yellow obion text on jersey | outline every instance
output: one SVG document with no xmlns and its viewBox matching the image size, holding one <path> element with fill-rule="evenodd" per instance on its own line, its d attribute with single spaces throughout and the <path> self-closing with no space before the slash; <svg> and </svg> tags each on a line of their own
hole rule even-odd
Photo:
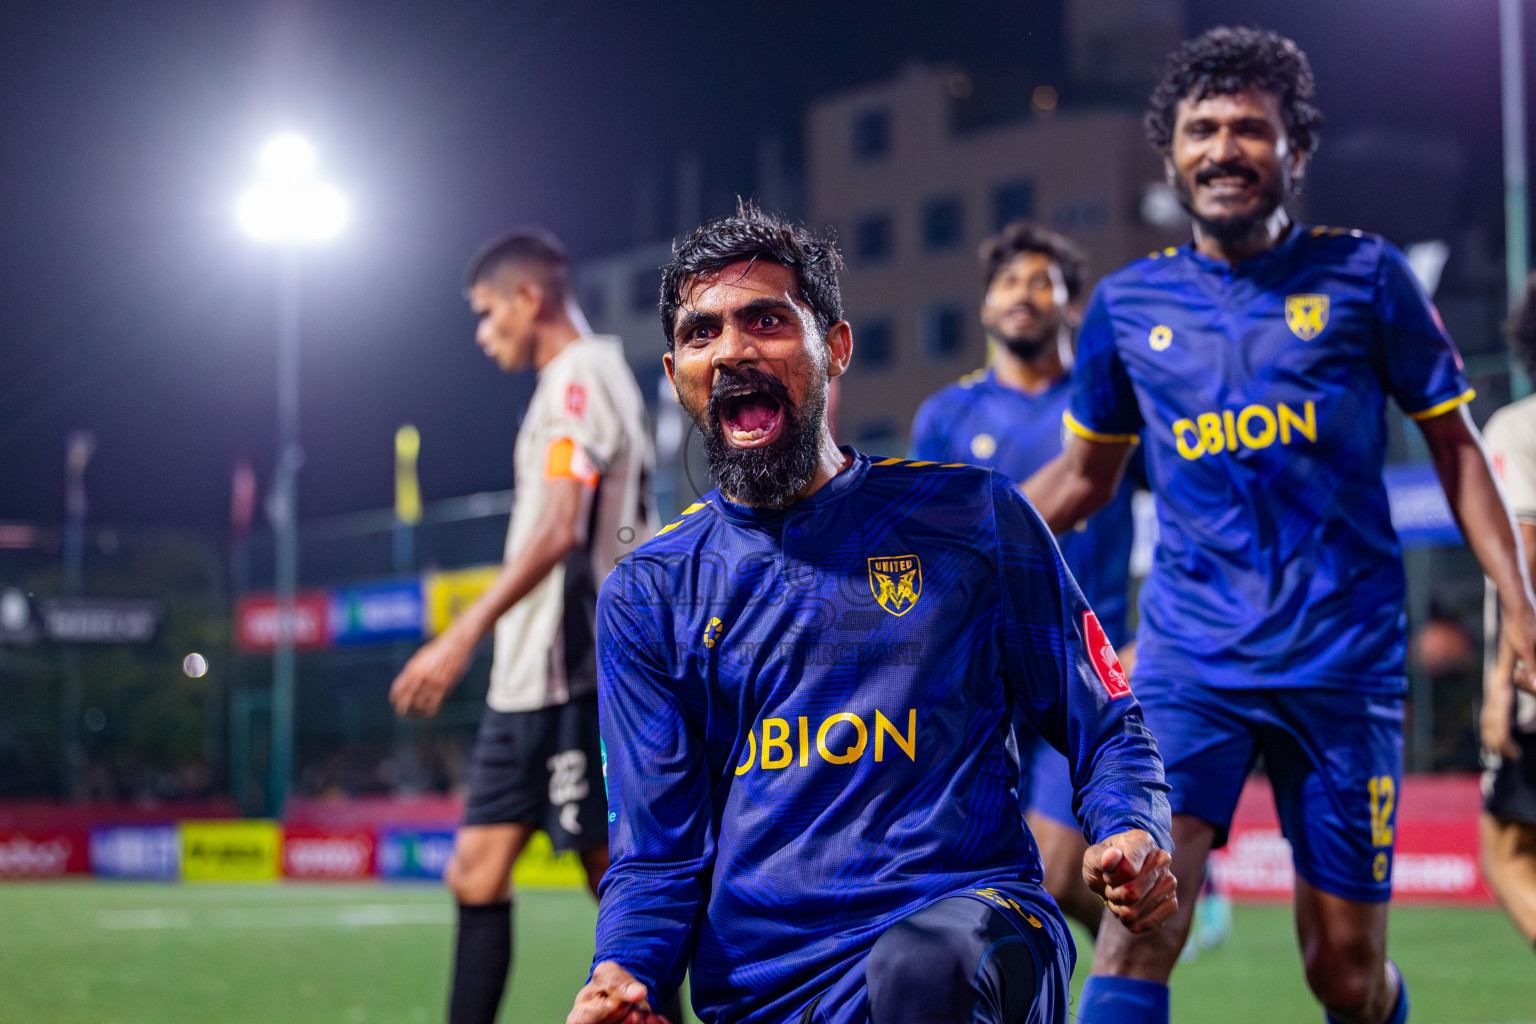
<svg viewBox="0 0 1536 1024">
<path fill-rule="evenodd" d="M 1245 448 L 1255 450 L 1267 448 L 1274 444 L 1290 445 L 1302 439 L 1315 443 L 1317 439 L 1315 404 L 1308 399 L 1299 410 L 1280 402 L 1273 408 L 1259 404 L 1252 404 L 1242 408 L 1203 413 L 1194 419 L 1182 418 L 1170 425 L 1179 455 L 1189 460 Z"/>
<path fill-rule="evenodd" d="M 840 765 L 855 763 L 863 757 L 871 739 L 870 730 L 859 715 L 840 711 L 827 717 L 813 730 L 807 716 L 797 717 L 798 745 L 791 740 L 792 729 L 789 720 L 784 718 L 765 718 L 761 720 L 761 769 L 772 770 L 786 768 L 797 761 L 800 767 L 808 767 L 813 748 L 823 762 Z M 873 734 L 874 760 L 885 761 L 887 738 L 914 764 L 917 741 L 916 709 L 908 709 L 905 734 L 879 710 L 874 713 Z M 745 761 L 735 768 L 735 775 L 743 775 L 759 765 L 759 743 L 755 732 L 749 732 L 749 750 Z"/>
</svg>

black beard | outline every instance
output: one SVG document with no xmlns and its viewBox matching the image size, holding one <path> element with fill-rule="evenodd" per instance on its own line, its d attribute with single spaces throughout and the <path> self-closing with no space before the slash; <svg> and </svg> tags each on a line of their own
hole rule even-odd
<svg viewBox="0 0 1536 1024">
<path fill-rule="evenodd" d="M 996 339 L 1016 357 L 1025 362 L 1031 362 L 1038 358 L 1054 345 L 1058 339 L 1053 331 L 1045 336 L 1036 338 L 1026 337 L 1010 338 L 998 335 Z"/>
<path fill-rule="evenodd" d="M 826 381 L 815 377 L 804 406 L 794 405 L 784 384 L 772 375 L 752 367 L 735 368 L 718 367 L 707 406 L 703 411 L 687 409 L 702 437 L 702 447 L 713 477 L 724 494 L 733 501 L 751 506 L 782 509 L 793 503 L 815 474 L 820 454 L 820 429 L 826 402 Z M 724 398 L 745 385 L 773 396 L 780 404 L 783 421 L 780 435 L 768 445 L 747 449 L 732 446 L 724 436 L 720 405 Z"/>
<path fill-rule="evenodd" d="M 1191 188 L 1183 176 L 1176 174 L 1174 178 L 1175 193 L 1183 209 L 1205 232 L 1213 237 L 1225 248 L 1235 248 L 1255 234 L 1283 203 L 1289 187 L 1283 176 L 1272 181 L 1264 188 L 1259 207 L 1253 214 L 1219 218 L 1206 218 L 1195 211 Z M 1215 165 L 1195 174 L 1197 181 L 1230 175 L 1240 175 L 1254 179 L 1255 174 L 1251 169 L 1240 165 Z"/>
</svg>

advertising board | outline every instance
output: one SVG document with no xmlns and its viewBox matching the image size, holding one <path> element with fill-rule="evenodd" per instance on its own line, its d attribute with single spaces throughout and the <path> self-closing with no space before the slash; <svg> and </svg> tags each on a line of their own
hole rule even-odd
<svg viewBox="0 0 1536 1024">
<path fill-rule="evenodd" d="M 371 832 L 362 830 L 340 831 L 304 826 L 289 826 L 285 831 L 282 850 L 283 873 L 287 878 L 319 880 L 364 880 L 373 876 L 375 857 L 375 838 Z"/>
<path fill-rule="evenodd" d="M 253 882 L 271 881 L 278 878 L 282 831 L 276 822 L 262 820 L 184 821 L 180 826 L 182 873 L 186 881 Z"/>
<path fill-rule="evenodd" d="M 69 874 L 89 873 L 90 865 L 87 839 L 85 832 L 56 830 L 44 831 L 22 831 L 0 830 L 0 879 L 57 877 Z"/>
<path fill-rule="evenodd" d="M 500 570 L 499 564 L 462 569 L 427 573 L 423 578 L 427 635 L 435 636 L 442 632 L 460 613 L 491 585 Z"/>
<path fill-rule="evenodd" d="M 377 853 L 378 875 L 387 879 L 441 879 L 452 853 L 455 831 L 451 828 L 398 827 L 386 829 L 380 834 Z"/>
<path fill-rule="evenodd" d="M 515 884 L 522 886 L 582 887 L 586 886 L 586 876 L 577 854 L 573 851 L 554 852 L 548 835 L 541 830 L 530 839 L 514 868 L 513 876 Z"/>
<path fill-rule="evenodd" d="M 330 630 L 336 646 L 353 646 L 421 638 L 423 633 L 423 609 L 422 586 L 419 577 L 411 579 L 337 588 L 333 591 L 330 609 Z"/>
<path fill-rule="evenodd" d="M 92 874 L 108 878 L 150 880 L 173 880 L 180 877 L 181 844 L 177 826 L 169 824 L 119 825 L 94 828 L 90 833 L 89 856 Z"/>
<path fill-rule="evenodd" d="M 275 596 L 268 591 L 243 595 L 237 600 L 235 611 L 235 629 L 237 645 L 244 653 L 265 653 L 274 650 L 278 634 L 279 618 Z M 330 646 L 330 594 L 323 590 L 305 590 L 296 594 L 292 626 L 295 648 L 302 650 L 319 650 Z"/>
</svg>

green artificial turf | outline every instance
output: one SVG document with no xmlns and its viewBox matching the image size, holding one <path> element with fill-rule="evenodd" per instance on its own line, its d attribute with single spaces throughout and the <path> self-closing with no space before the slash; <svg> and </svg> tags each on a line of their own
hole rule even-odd
<svg viewBox="0 0 1536 1024">
<path fill-rule="evenodd" d="M 442 1020 L 452 928 L 450 899 L 437 886 L 369 885 L 165 885 L 71 881 L 0 884 L 0 1021 L 22 1024 L 414 1024 L 436 1024 Z M 1393 915 L 1391 950 L 1412 986 L 1414 1024 L 1536 1024 L 1536 958 L 1494 910 L 1399 908 Z M 1321 1022 L 1304 987 L 1287 907 L 1239 906 L 1230 942 L 1179 968 L 1173 986 L 1174 1022 Z M 515 979 L 501 1020 L 507 1024 L 557 1024 L 563 1020 L 590 958 L 594 907 L 581 891 L 527 889 L 519 893 Z"/>
</svg>

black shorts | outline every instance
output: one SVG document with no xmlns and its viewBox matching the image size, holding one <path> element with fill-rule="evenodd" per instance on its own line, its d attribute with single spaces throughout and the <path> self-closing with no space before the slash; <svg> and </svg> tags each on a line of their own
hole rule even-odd
<svg viewBox="0 0 1536 1024">
<path fill-rule="evenodd" d="M 468 825 L 525 824 L 546 830 L 556 850 L 592 848 L 607 843 L 607 805 L 602 770 L 596 696 L 591 694 L 562 705 L 526 712 L 500 712 L 488 707 L 484 713 L 472 756 L 464 823 Z"/>
<path fill-rule="evenodd" d="M 1522 754 L 1520 758 L 1512 760 L 1483 752 L 1486 766 L 1482 781 L 1485 811 L 1494 817 L 1505 821 L 1536 825 L 1536 733 L 1514 731 L 1511 735 Z"/>
</svg>

